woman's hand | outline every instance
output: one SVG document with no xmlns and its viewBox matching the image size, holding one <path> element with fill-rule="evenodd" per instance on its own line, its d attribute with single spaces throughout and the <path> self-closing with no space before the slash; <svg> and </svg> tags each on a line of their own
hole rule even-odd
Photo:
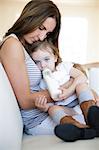
<svg viewBox="0 0 99 150">
<path fill-rule="evenodd" d="M 44 96 L 38 96 L 35 101 L 35 106 L 42 111 L 47 112 L 48 110 L 49 106 L 47 102 L 47 98 Z"/>
</svg>

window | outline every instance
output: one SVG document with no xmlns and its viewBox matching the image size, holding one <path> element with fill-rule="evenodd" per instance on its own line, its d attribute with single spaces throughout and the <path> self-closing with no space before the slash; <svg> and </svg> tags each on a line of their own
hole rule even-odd
<svg viewBox="0 0 99 150">
<path fill-rule="evenodd" d="M 59 39 L 59 47 L 61 56 L 64 62 L 65 61 L 70 61 L 78 63 L 86 63 L 86 58 L 87 50 L 86 52 L 87 46 L 88 30 L 88 22 L 86 18 L 76 17 L 62 17 L 62 22 L 60 34 Z"/>
</svg>

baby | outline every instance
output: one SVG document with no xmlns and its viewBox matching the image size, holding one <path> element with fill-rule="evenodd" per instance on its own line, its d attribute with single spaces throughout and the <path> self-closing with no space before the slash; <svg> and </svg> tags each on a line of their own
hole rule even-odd
<svg viewBox="0 0 99 150">
<path fill-rule="evenodd" d="M 60 123 L 60 118 L 67 115 L 68 116 L 74 116 L 78 114 L 81 114 L 82 112 L 79 106 L 79 104 L 80 104 L 85 101 L 94 100 L 94 96 L 92 92 L 89 88 L 87 83 L 87 79 L 84 73 L 78 69 L 77 70 L 77 66 L 78 66 L 79 69 L 80 66 L 77 65 L 76 68 L 73 66 L 75 66 L 73 63 L 69 62 L 62 62 L 60 57 L 59 55 L 59 51 L 55 46 L 54 48 L 53 44 L 45 40 L 45 41 L 42 42 L 40 41 L 33 44 L 31 57 L 32 57 L 34 61 L 37 65 L 41 71 L 43 76 L 44 80 L 41 81 L 40 85 L 41 89 L 48 89 L 51 96 L 53 100 L 53 103 L 49 104 L 47 102 L 46 98 L 44 97 L 37 98 L 36 105 L 39 108 L 45 106 L 45 107 L 44 111 L 48 111 L 49 114 L 55 122 Z M 82 118 L 82 122 L 85 123 L 83 119 Z"/>
</svg>

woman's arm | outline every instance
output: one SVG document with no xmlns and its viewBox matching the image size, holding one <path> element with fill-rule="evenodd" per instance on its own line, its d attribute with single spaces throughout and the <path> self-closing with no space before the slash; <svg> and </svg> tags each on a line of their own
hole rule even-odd
<svg viewBox="0 0 99 150">
<path fill-rule="evenodd" d="M 15 94 L 19 104 L 22 109 L 29 109 L 35 107 L 35 103 L 34 103 L 37 96 L 41 95 L 41 96 L 43 95 L 48 99 L 46 100 L 51 101 L 51 99 L 47 90 L 46 90 L 39 92 L 32 93 L 30 92 L 29 81 L 27 72 L 25 62 L 25 58 L 22 45 L 21 44 L 18 40 L 12 37 L 8 39 L 7 39 L 3 45 L 0 51 L 0 55 L 1 63 L 3 64 L 3 68 L 4 67 L 9 79 Z"/>
</svg>

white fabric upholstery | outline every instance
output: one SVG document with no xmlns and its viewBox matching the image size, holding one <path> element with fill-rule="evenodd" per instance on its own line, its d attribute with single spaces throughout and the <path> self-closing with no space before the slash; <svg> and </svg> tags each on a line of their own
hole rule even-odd
<svg viewBox="0 0 99 150">
<path fill-rule="evenodd" d="M 28 138 L 25 134 L 23 142 L 22 150 L 99 150 L 99 138 L 97 138 L 90 140 L 81 140 L 74 142 L 65 142 L 61 140 L 55 136 L 53 135 L 52 137 L 51 135 L 49 136 L 45 135 L 47 136 L 34 136 L 36 137 L 28 136 Z"/>
<path fill-rule="evenodd" d="M 18 105 L 10 84 L 8 79 L 3 68 L 1 64 L 0 65 L 0 150 L 20 150 L 21 148 L 22 134 L 23 124 L 22 126 L 22 121 Z"/>
</svg>

